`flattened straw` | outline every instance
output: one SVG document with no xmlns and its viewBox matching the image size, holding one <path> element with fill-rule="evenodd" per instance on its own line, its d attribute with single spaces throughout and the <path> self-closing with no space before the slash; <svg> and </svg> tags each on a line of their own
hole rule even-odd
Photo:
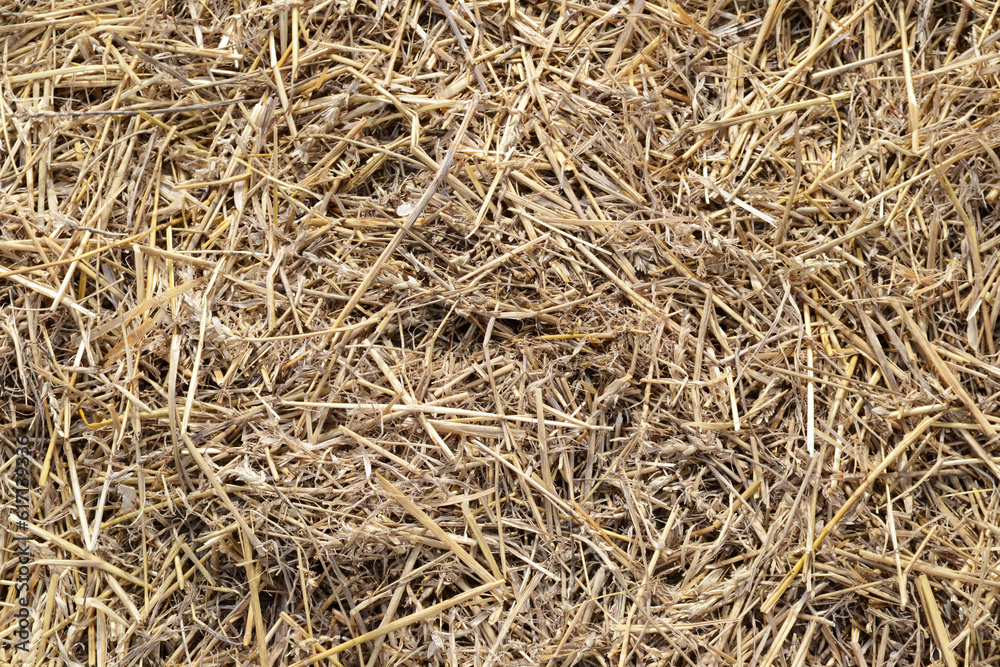
<svg viewBox="0 0 1000 667">
<path fill-rule="evenodd" d="M 989 86 L 1000 50 L 996 5 L 914 3 L 885 12 L 874 0 L 763 1 L 741 13 L 718 1 L 523 3 L 305 0 L 252 13 L 224 3 L 153 3 L 31 4 L 5 17 L 0 121 L 0 416 L 9 504 L 29 524 L 7 530 L 8 621 L 21 611 L 22 543 L 33 561 L 27 596 L 38 641 L 6 662 L 124 664 L 294 663 L 423 664 L 576 664 L 887 665 L 900 655 L 947 667 L 991 653 L 990 621 L 1000 590 L 994 567 L 1000 385 L 995 332 L 1000 319 L 999 101 Z M 863 624 L 837 624 L 855 605 L 879 607 Z"/>
<path fill-rule="evenodd" d="M 950 637 L 942 619 L 927 574 L 921 574 L 917 581 L 917 588 L 925 616 L 932 636 L 940 651 L 946 667 L 958 667 L 958 663 L 950 645 Z"/>
<path fill-rule="evenodd" d="M 811 546 L 811 552 L 816 552 L 830 533 L 858 501 L 864 496 L 880 475 L 914 443 L 933 423 L 943 413 L 939 413 L 932 416 L 926 417 L 897 444 L 876 467 L 872 470 L 858 487 L 824 527 Z M 773 593 L 764 603 L 761 608 L 766 614 L 772 610 L 793 580 L 803 568 L 808 553 L 801 556 Z"/>
<path fill-rule="evenodd" d="M 452 598 L 436 604 L 414 613 L 385 624 L 373 630 L 317 654 L 309 658 L 294 663 L 291 667 L 305 667 L 330 658 L 337 654 L 391 633 L 408 626 L 436 616 L 441 612 L 449 608 L 471 600 L 491 591 L 505 582 L 494 581 L 469 590 Z"/>
<path fill-rule="evenodd" d="M 347 317 L 351 314 L 402 240 L 411 229 L 446 178 L 455 154 L 476 111 L 480 96 L 476 94 L 466 107 L 466 113 L 437 172 L 421 198 L 412 210 L 402 228 L 397 232 L 370 269 L 331 327 L 333 329 L 339 328 Z"/>
</svg>

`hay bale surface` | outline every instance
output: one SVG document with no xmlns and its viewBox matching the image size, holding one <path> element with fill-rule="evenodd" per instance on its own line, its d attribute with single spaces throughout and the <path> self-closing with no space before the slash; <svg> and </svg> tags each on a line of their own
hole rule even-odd
<svg viewBox="0 0 1000 667">
<path fill-rule="evenodd" d="M 998 321 L 1000 5 L 976 0 L 898 4 L 862 0 L 580 1 L 389 0 L 6 2 L 0 4 L 0 362 L 4 505 L 0 663 L 16 665 L 746 665 L 750 666 L 992 664 L 998 651 Z M 18 520 L 17 438 L 27 441 L 27 523 Z M 16 646 L 20 608 L 31 618 L 27 651 Z M 17 585 L 22 544 L 31 552 L 25 586 Z"/>
</svg>

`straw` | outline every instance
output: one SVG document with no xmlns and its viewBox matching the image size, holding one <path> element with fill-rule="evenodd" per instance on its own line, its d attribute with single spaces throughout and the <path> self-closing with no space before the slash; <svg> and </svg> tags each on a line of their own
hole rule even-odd
<svg viewBox="0 0 1000 667">
<path fill-rule="evenodd" d="M 1000 650 L 998 550 L 1000 391 L 1000 26 L 996 1 L 726 0 L 341 0 L 165 2 L 49 0 L 0 6 L 0 442 L 0 593 L 0 665 L 239 665 L 618 665 L 789 667 L 989 664 Z M 26 615 L 29 645 L 16 645 Z"/>
</svg>

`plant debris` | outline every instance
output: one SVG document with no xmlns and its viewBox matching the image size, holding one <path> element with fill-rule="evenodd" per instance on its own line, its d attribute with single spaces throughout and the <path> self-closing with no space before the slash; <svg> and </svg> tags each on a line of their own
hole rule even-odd
<svg viewBox="0 0 1000 667">
<path fill-rule="evenodd" d="M 925 2 L 730 0 L 516 1 L 392 0 L 7 2 L 0 13 L 0 425 L 4 508 L 0 663 L 14 665 L 602 665 L 991 665 L 1000 650 L 998 607 L 1000 372 L 996 345 L 1000 299 L 1000 5 L 976 0 Z M 17 472 L 18 440 L 29 443 L 29 489 Z M 23 523 L 16 498 L 30 498 Z"/>
</svg>

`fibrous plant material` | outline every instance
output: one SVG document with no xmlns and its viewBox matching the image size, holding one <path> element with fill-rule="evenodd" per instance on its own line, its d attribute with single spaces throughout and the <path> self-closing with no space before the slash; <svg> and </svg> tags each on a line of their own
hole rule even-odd
<svg viewBox="0 0 1000 667">
<path fill-rule="evenodd" d="M 371 0 L 0 2 L 0 407 L 2 462 L 0 665 L 641 665 L 992 665 L 997 653 L 1000 379 L 996 340 L 1000 298 L 1000 4 L 969 0 L 893 4 L 876 0 L 598 1 Z"/>
</svg>

